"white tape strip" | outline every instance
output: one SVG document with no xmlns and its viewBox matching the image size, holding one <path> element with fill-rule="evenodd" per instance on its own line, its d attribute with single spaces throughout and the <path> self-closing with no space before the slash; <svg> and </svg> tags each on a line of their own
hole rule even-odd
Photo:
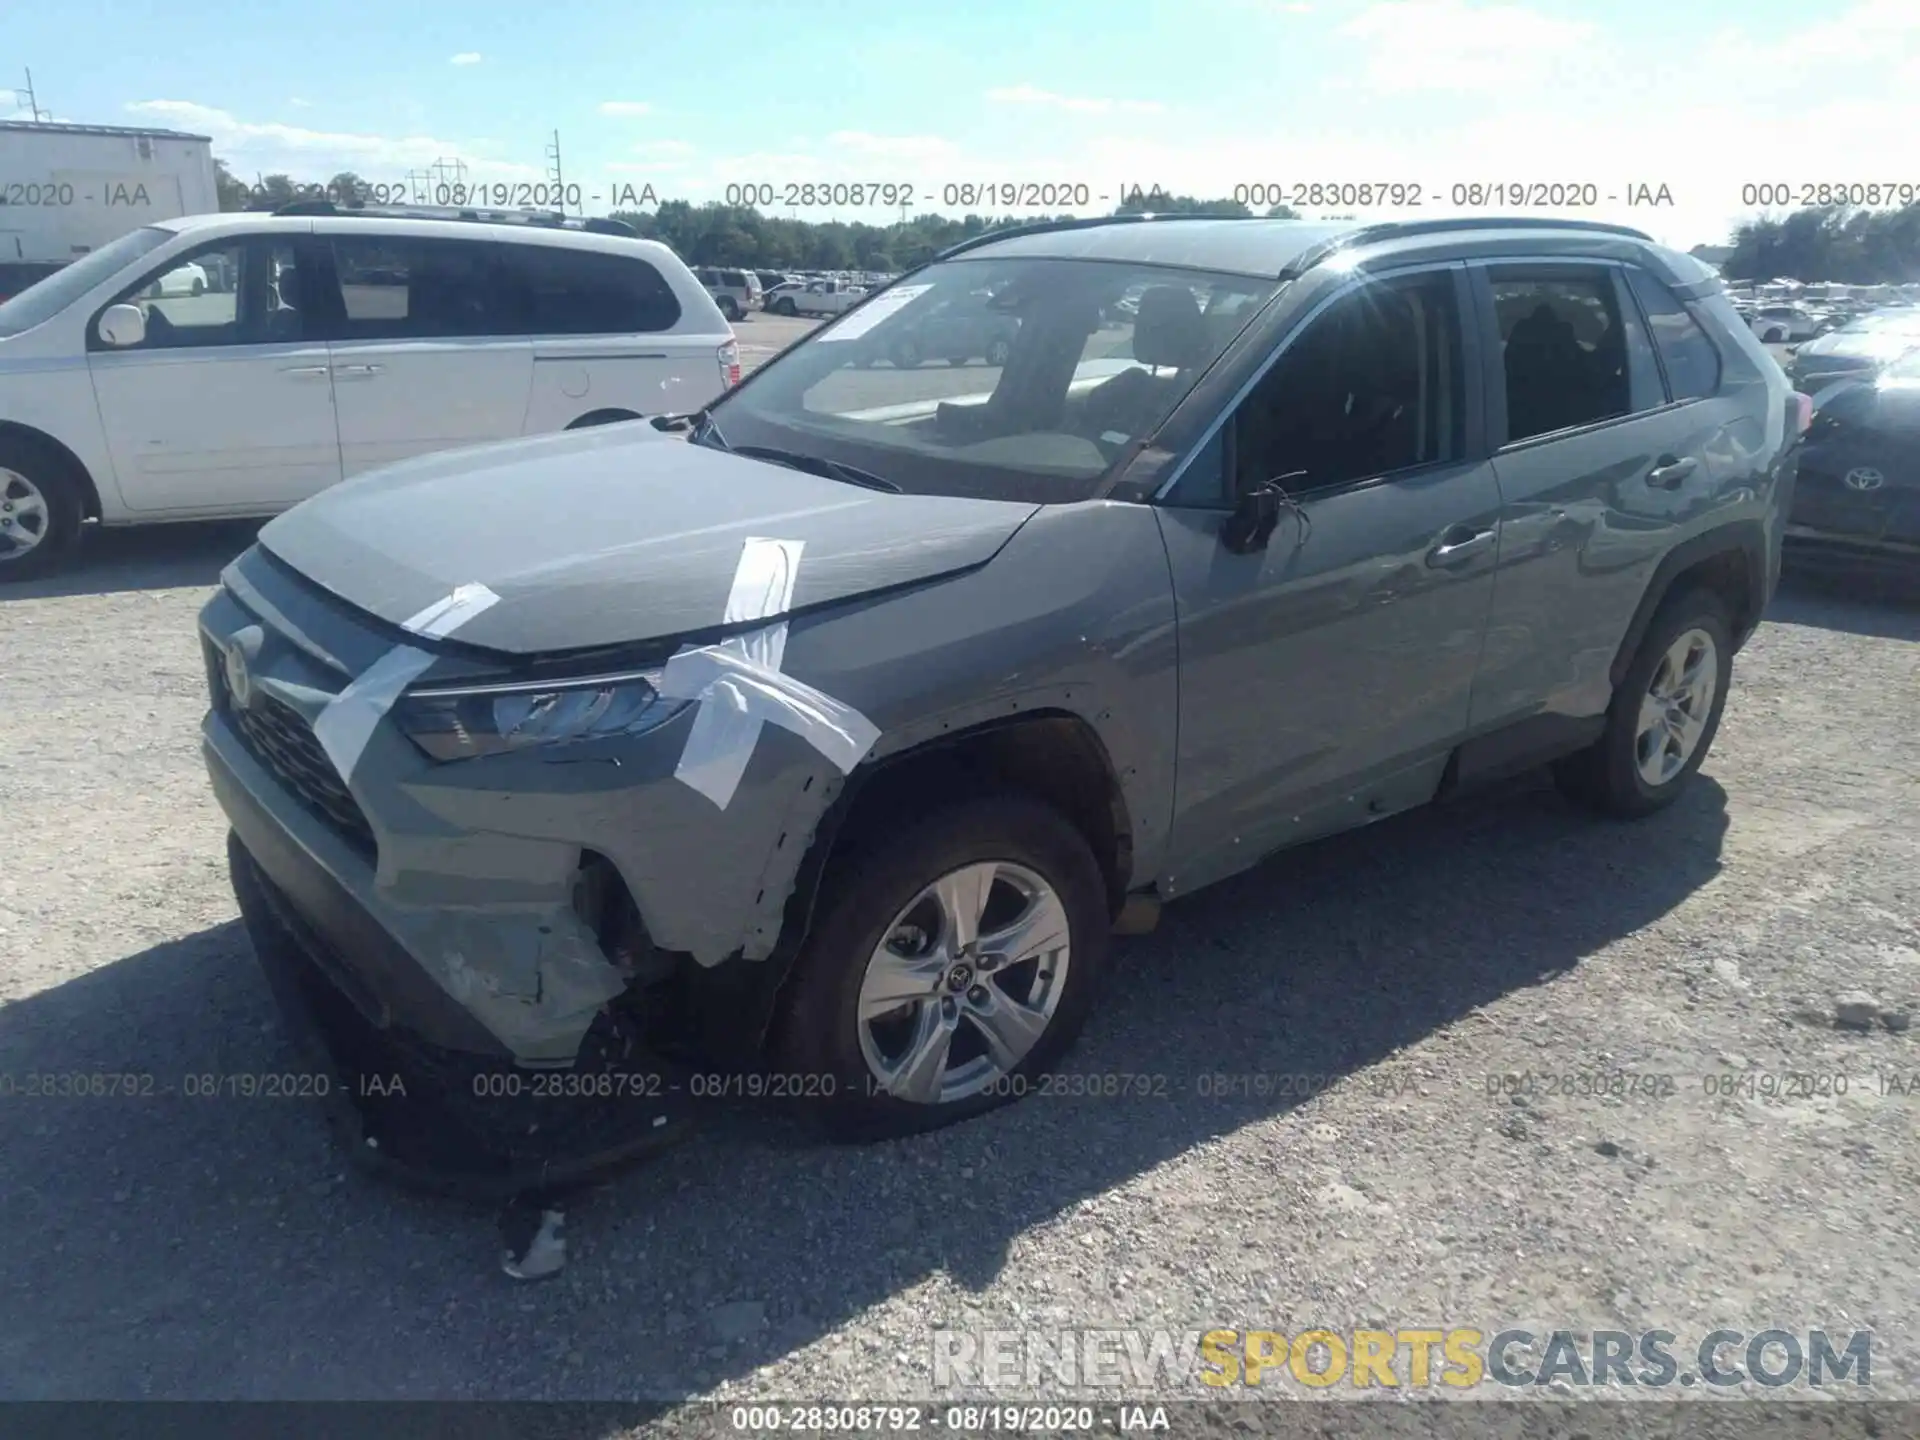
<svg viewBox="0 0 1920 1440">
<path fill-rule="evenodd" d="M 675 775 L 724 810 L 732 799 L 765 724 L 773 723 L 808 741 L 844 773 L 852 769 L 878 739 L 878 729 L 857 710 L 781 672 L 788 629 L 785 619 L 714 645 L 682 649 L 668 661 L 659 690 L 663 697 L 701 702 Z M 745 541 L 724 615 L 731 624 L 781 613 L 790 605 L 803 542 L 750 538 Z"/>
<path fill-rule="evenodd" d="M 385 654 L 332 699 L 313 724 L 314 735 L 342 778 L 348 781 L 375 728 L 410 683 L 433 664 L 434 656 L 410 646 L 399 644 Z M 405 630 L 430 638 L 441 638 L 498 602 L 498 596 L 482 583 L 464 584 L 402 624 Z"/>
</svg>

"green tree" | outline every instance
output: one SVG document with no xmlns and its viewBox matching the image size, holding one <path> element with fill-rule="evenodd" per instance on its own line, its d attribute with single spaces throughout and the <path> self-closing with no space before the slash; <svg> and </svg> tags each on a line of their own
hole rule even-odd
<svg viewBox="0 0 1920 1440">
<path fill-rule="evenodd" d="M 219 209 L 224 212 L 244 211 L 251 204 L 252 198 L 248 186 L 233 174 L 225 161 L 216 157 L 213 161 L 216 193 Z"/>
<path fill-rule="evenodd" d="M 364 205 L 369 186 L 356 172 L 343 171 L 334 175 L 327 185 L 328 196 L 337 204 L 356 207 Z"/>
</svg>

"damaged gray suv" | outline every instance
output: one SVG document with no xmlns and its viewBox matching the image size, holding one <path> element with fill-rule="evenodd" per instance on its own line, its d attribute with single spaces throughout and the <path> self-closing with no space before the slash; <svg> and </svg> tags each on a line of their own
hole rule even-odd
<svg viewBox="0 0 1920 1440">
<path fill-rule="evenodd" d="M 844 1134 L 898 1134 L 982 1112 L 1058 1062 L 1094 1003 L 1110 932 L 1272 853 L 1549 761 L 1568 796 L 1610 815 L 1648 815 L 1680 794 L 1713 743 L 1737 650 L 1756 627 L 1778 577 L 1782 516 L 1807 409 L 1702 265 L 1621 227 L 1524 219 L 1374 224 L 1135 217 L 1022 228 L 970 241 L 863 301 L 702 412 L 424 457 L 339 485 L 268 524 L 200 617 L 213 700 L 203 738 L 244 916 L 274 987 L 348 1081 L 363 1145 L 421 1168 L 552 1179 L 644 1148 L 714 1094 L 814 1100 Z M 895 335 L 953 301 L 996 311 L 1009 341 L 998 365 L 896 366 Z"/>
</svg>

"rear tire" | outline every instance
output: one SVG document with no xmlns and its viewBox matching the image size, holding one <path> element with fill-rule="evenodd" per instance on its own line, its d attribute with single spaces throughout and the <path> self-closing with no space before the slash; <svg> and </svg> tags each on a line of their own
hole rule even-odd
<svg viewBox="0 0 1920 1440">
<path fill-rule="evenodd" d="M 48 447 L 26 438 L 0 438 L 0 584 L 39 577 L 60 568 L 71 556 L 83 519 L 81 488 L 68 463 Z"/>
<path fill-rule="evenodd" d="M 719 306 L 724 317 L 730 322 L 738 322 L 742 317 L 740 308 L 731 296 L 724 296 L 720 298 Z"/>
<path fill-rule="evenodd" d="M 1555 763 L 1555 784 L 1567 798 L 1595 812 L 1619 818 L 1639 818 L 1673 804 L 1700 768 L 1717 733 L 1731 677 L 1732 626 L 1726 603 L 1711 590 L 1691 589 L 1668 598 L 1657 611 L 1614 696 L 1602 736 L 1590 747 Z"/>
<path fill-rule="evenodd" d="M 820 1118 L 835 1139 L 863 1141 L 924 1132 L 984 1113 L 1026 1093 L 1068 1051 L 1091 1007 L 1108 945 L 1109 923 L 1105 882 L 1086 839 L 1056 810 L 1025 796 L 1002 793 L 941 808 L 835 859 L 816 925 L 795 965 L 778 1047 L 783 1066 L 822 1095 Z M 968 925 L 948 917 L 972 911 L 974 946 L 963 945 Z M 903 1062 L 913 1054 L 931 1058 L 917 1070 Z M 1017 1056 L 1005 1043 L 1010 1035 L 1027 1044 Z M 892 992 L 910 996 L 887 1009 Z M 988 1035 L 1003 1037 L 997 1055 Z M 1025 960 L 1001 960 L 1025 950 Z"/>
</svg>

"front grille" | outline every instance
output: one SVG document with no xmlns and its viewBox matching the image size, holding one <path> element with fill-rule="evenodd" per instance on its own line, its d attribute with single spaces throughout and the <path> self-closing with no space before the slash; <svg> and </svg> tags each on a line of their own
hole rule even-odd
<svg viewBox="0 0 1920 1440">
<path fill-rule="evenodd" d="M 378 848 L 370 823 L 304 719 L 297 711 L 270 695 L 256 693 L 247 707 L 236 706 L 225 681 L 224 671 L 210 651 L 208 665 L 216 706 L 231 718 L 246 749 L 281 781 L 302 805 L 332 826 L 355 850 L 372 860 Z"/>
</svg>

